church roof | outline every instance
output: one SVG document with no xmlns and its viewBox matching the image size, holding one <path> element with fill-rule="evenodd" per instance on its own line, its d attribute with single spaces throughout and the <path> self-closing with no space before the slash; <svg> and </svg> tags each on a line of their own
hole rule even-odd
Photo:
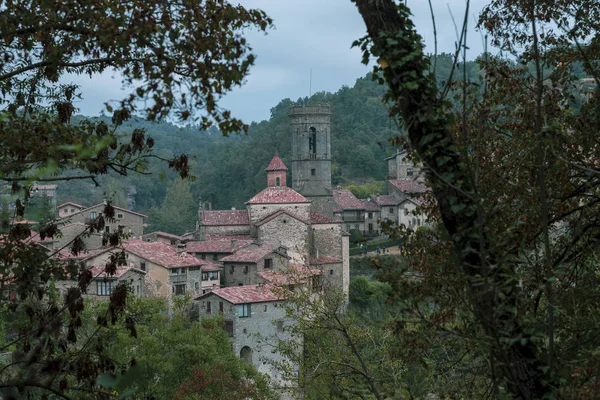
<svg viewBox="0 0 600 400">
<path fill-rule="evenodd" d="M 334 199 L 343 210 L 361 210 L 365 208 L 361 200 L 357 199 L 355 195 L 349 190 L 345 189 L 338 189 L 333 191 L 333 195 Z"/>
<path fill-rule="evenodd" d="M 248 225 L 249 223 L 248 212 L 245 210 L 212 210 L 208 211 L 203 211 L 203 219 L 204 225 L 214 226 L 233 225 Z"/>
<path fill-rule="evenodd" d="M 195 241 L 191 241 L 186 244 L 186 251 L 190 253 L 221 253 L 230 254 L 252 242 L 252 240 L 242 240 L 233 239 L 229 240 L 217 240 Z"/>
<path fill-rule="evenodd" d="M 307 225 L 309 224 L 308 222 L 302 219 L 286 210 L 279 210 L 267 216 L 260 220 L 255 223 L 256 226 L 260 226 L 270 221 L 283 214 L 285 214 Z"/>
<path fill-rule="evenodd" d="M 332 217 L 319 213 L 315 212 L 311 212 L 311 224 L 339 224 L 344 222 L 340 219 Z"/>
<path fill-rule="evenodd" d="M 428 187 L 421 182 L 411 179 L 395 179 L 387 181 L 393 186 L 399 190 L 406 193 L 423 193 L 430 190 Z"/>
<path fill-rule="evenodd" d="M 371 199 L 367 199 L 369 200 L 363 200 L 363 205 L 366 211 L 372 212 L 376 212 L 380 210 L 379 209 L 376 202 L 375 202 Z"/>
<path fill-rule="evenodd" d="M 295 203 L 309 203 L 310 201 L 300 194 L 287 186 L 281 186 L 279 187 L 269 187 L 265 189 L 246 202 L 246 204 L 272 204 Z"/>
<path fill-rule="evenodd" d="M 287 171 L 288 169 L 281 159 L 278 155 L 275 155 L 269 164 L 266 169 L 266 171 Z"/>
</svg>

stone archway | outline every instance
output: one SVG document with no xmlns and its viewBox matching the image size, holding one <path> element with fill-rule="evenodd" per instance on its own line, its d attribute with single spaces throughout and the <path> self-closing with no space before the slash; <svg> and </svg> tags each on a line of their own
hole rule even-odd
<svg viewBox="0 0 600 400">
<path fill-rule="evenodd" d="M 249 364 L 252 364 L 252 350 L 250 347 L 246 346 L 245 346 L 241 349 L 240 354 L 240 358 L 244 361 Z"/>
</svg>

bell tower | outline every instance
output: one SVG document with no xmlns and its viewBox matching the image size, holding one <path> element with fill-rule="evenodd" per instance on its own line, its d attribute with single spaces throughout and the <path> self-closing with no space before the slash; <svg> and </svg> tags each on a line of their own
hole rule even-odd
<svg viewBox="0 0 600 400">
<path fill-rule="evenodd" d="M 292 141 L 292 188 L 312 201 L 312 210 L 332 215 L 333 205 L 331 178 L 331 147 L 330 132 L 331 114 L 329 104 L 314 104 L 310 105 L 292 105 L 289 112 Z"/>
</svg>

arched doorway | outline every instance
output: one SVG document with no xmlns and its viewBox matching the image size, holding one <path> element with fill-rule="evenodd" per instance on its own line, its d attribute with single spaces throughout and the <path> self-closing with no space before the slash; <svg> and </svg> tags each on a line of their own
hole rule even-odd
<svg viewBox="0 0 600 400">
<path fill-rule="evenodd" d="M 241 349 L 240 354 L 240 358 L 247 363 L 250 364 L 252 363 L 252 350 L 250 347 L 246 346 L 245 346 Z"/>
</svg>

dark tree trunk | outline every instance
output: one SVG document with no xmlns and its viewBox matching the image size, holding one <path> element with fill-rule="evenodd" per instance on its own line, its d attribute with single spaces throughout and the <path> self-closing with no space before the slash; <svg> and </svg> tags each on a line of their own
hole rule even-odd
<svg viewBox="0 0 600 400">
<path fill-rule="evenodd" d="M 391 0 L 354 0 L 366 24 L 369 37 L 373 42 L 373 52 L 379 56 L 382 63 L 384 77 L 390 89 L 392 99 L 395 103 L 394 113 L 402 119 L 406 127 L 410 143 L 426 167 L 428 177 L 446 229 L 452 237 L 457 255 L 462 263 L 464 272 L 469 280 L 469 295 L 478 323 L 486 334 L 484 341 L 495 365 L 494 371 L 515 399 L 541 399 L 553 392 L 553 386 L 543 372 L 545 364 L 541 348 L 529 339 L 520 316 L 514 309 L 518 307 L 520 291 L 514 282 L 506 277 L 512 266 L 502 261 L 509 257 L 493 250 L 483 222 L 479 218 L 476 192 L 465 163 L 455 148 L 452 133 L 454 118 L 441 102 L 439 90 L 433 76 L 425 73 L 429 68 L 429 62 L 426 58 L 406 7 L 397 5 Z"/>
</svg>

